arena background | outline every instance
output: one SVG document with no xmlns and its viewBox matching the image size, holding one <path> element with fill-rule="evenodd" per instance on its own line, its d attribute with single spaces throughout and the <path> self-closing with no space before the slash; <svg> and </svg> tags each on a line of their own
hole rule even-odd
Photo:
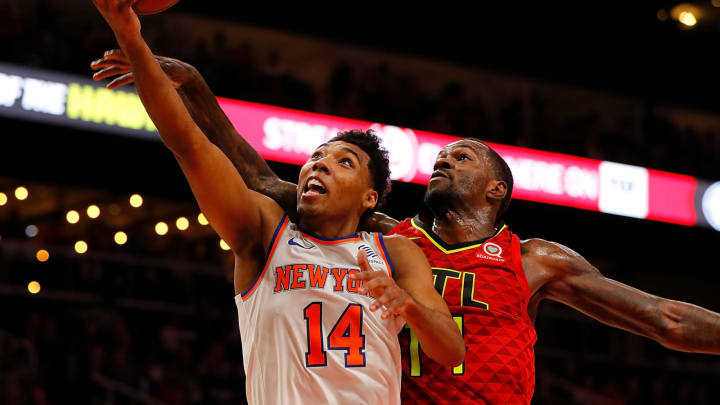
<svg viewBox="0 0 720 405">
<path fill-rule="evenodd" d="M 711 226 L 720 206 L 702 194 L 720 175 L 719 66 L 715 55 L 720 34 L 720 3 L 626 2 L 522 4 L 494 1 L 453 4 L 407 3 L 392 5 L 371 1 L 351 5 L 239 5 L 231 11 L 221 2 L 182 1 L 167 13 L 143 19 L 145 36 L 155 52 L 188 61 L 200 70 L 217 96 L 354 119 L 432 133 L 475 137 L 494 142 L 677 173 L 696 177 L 693 227 L 524 200 L 513 201 L 506 220 L 521 238 L 538 237 L 563 243 L 585 256 L 606 275 L 652 293 L 720 311 L 717 253 L 720 233 Z M 244 376 L 231 281 L 232 258 L 209 227 L 198 223 L 199 211 L 172 156 L 149 131 L 122 128 L 122 118 L 84 104 L 72 120 L 43 103 L 51 98 L 28 100 L 30 78 L 66 83 L 90 78 L 89 62 L 114 46 L 111 33 L 89 2 L 8 0 L 0 3 L 0 302 L 0 404 L 244 404 Z M 602 325 L 562 305 L 544 303 L 538 316 L 536 404 L 713 404 L 719 401 L 720 358 L 670 351 L 653 342 Z M 384 211 L 400 219 L 420 211 L 423 185 L 396 181 Z M 283 179 L 296 179 L 297 165 L 270 163 Z M 142 206 L 135 208 L 129 203 L 131 194 L 142 195 Z M 126 233 L 127 243 L 114 242 L 117 231 Z M 188 218 L 187 230 L 178 229 L 177 218 Z M 169 225 L 166 235 L 157 233 L 160 220 Z M 94 103 L 114 103 L 97 95 Z"/>
</svg>

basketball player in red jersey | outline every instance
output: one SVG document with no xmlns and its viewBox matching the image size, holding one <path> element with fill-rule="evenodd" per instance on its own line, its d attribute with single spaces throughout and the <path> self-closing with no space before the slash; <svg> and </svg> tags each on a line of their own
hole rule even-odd
<svg viewBox="0 0 720 405">
<path fill-rule="evenodd" d="M 479 140 L 465 139 L 448 145 L 439 153 L 424 201 L 434 215 L 432 221 L 417 217 L 400 222 L 378 213 L 365 224 L 368 228 L 407 236 L 423 249 L 433 269 L 435 286 L 445 299 L 457 324 L 462 330 L 467 348 L 465 363 L 451 369 L 432 362 L 423 354 L 411 332 L 407 331 L 403 339 L 403 402 L 410 404 L 530 404 L 534 385 L 534 345 L 536 338 L 533 324 L 540 301 L 548 299 L 564 303 L 606 324 L 652 339 L 669 348 L 681 351 L 720 354 L 720 315 L 694 305 L 653 296 L 603 276 L 596 268 L 572 250 L 559 244 L 539 239 L 520 240 L 501 221 L 510 201 L 513 182 L 509 167 L 498 154 Z M 202 79 L 192 67 L 177 60 L 158 57 L 167 74 L 172 78 L 199 126 L 230 158 L 251 187 L 273 198 L 287 209 L 295 204 L 295 185 L 279 179 L 261 158 L 236 132 Z M 118 51 L 111 51 L 92 65 L 102 70 L 95 78 L 120 75 L 110 86 L 115 87 L 132 81 L 132 75 Z"/>
</svg>

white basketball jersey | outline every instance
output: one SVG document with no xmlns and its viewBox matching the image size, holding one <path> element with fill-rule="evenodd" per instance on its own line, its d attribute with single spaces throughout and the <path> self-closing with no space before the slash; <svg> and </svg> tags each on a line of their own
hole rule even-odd
<svg viewBox="0 0 720 405">
<path fill-rule="evenodd" d="M 284 216 L 274 234 L 267 256 L 267 261 L 258 278 L 247 291 L 235 297 L 242 340 L 248 402 L 252 405 L 399 404 L 401 377 L 400 349 L 397 336 L 403 325 L 402 318 L 381 320 L 382 309 L 370 313 L 369 307 L 375 300 L 358 292 L 360 282 L 349 279 L 349 275 L 360 271 L 357 262 L 357 251 L 366 251 L 371 267 L 376 271 L 388 272 L 392 278 L 393 269 L 380 234 L 361 233 L 337 239 L 325 239 L 302 232 Z"/>
</svg>

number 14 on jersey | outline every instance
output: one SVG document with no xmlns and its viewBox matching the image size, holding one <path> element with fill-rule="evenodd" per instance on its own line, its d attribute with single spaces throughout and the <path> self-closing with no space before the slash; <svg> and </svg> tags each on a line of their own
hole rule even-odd
<svg viewBox="0 0 720 405">
<path fill-rule="evenodd" d="M 344 310 L 327 336 L 327 349 L 345 351 L 345 367 L 366 367 L 365 346 L 365 336 L 362 332 L 363 310 L 361 304 L 351 303 Z M 305 355 L 306 361 L 306 367 L 320 367 L 327 366 L 327 354 L 325 350 L 325 342 L 322 324 L 322 302 L 313 302 L 304 308 L 304 319 L 306 320 L 308 349 Z"/>
</svg>

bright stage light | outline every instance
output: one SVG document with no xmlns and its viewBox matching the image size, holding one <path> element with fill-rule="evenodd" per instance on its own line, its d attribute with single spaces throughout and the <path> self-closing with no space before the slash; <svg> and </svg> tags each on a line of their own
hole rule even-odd
<svg viewBox="0 0 720 405">
<path fill-rule="evenodd" d="M 183 217 L 179 217 L 176 221 L 176 226 L 179 230 L 183 231 L 189 228 L 189 221 L 187 218 Z"/>
<path fill-rule="evenodd" d="M 230 246 L 223 240 L 221 239 L 219 243 L 220 246 L 222 250 L 226 251 L 230 250 Z"/>
<path fill-rule="evenodd" d="M 67 212 L 66 217 L 67 222 L 71 224 L 74 224 L 78 222 L 80 218 L 80 216 L 78 212 L 74 210 L 71 210 Z"/>
<path fill-rule="evenodd" d="M 75 251 L 79 254 L 83 254 L 87 252 L 88 248 L 88 247 L 87 243 L 81 240 L 79 241 L 77 241 L 74 246 Z"/>
<path fill-rule="evenodd" d="M 209 224 L 207 223 L 209 223 L 207 219 L 202 212 L 198 216 L 198 220 L 199 224 L 200 224 L 204 226 Z"/>
<path fill-rule="evenodd" d="M 87 209 L 87 214 L 89 218 L 94 219 L 98 218 L 100 214 L 100 208 L 96 205 L 90 205 Z"/>
<path fill-rule="evenodd" d="M 114 238 L 115 243 L 119 245 L 123 245 L 127 242 L 128 238 L 126 233 L 122 231 L 119 231 L 115 233 Z"/>
<path fill-rule="evenodd" d="M 0 206 L 4 206 L 7 203 L 8 199 L 6 194 L 0 192 Z"/>
<path fill-rule="evenodd" d="M 44 249 L 43 249 L 36 251 L 36 259 L 41 262 L 44 262 L 48 261 L 50 256 L 48 251 Z"/>
<path fill-rule="evenodd" d="M 697 22 L 697 19 L 693 13 L 689 11 L 684 11 L 680 13 L 678 17 L 678 21 L 684 25 L 690 27 L 695 26 Z"/>
<path fill-rule="evenodd" d="M 167 234 L 169 229 L 167 224 L 164 222 L 158 222 L 155 226 L 155 231 L 157 234 L 162 236 L 163 235 Z"/>
<path fill-rule="evenodd" d="M 36 294 L 40 292 L 41 290 L 41 284 L 36 281 L 31 281 L 28 285 L 27 287 L 28 291 L 32 294 Z"/>
<path fill-rule="evenodd" d="M 14 194 L 17 199 L 22 201 L 23 200 L 27 199 L 29 195 L 29 193 L 28 189 L 22 186 L 16 188 Z"/>
<path fill-rule="evenodd" d="M 134 194 L 130 197 L 129 201 L 131 206 L 135 208 L 142 206 L 143 202 L 143 197 L 138 194 Z"/>
</svg>

